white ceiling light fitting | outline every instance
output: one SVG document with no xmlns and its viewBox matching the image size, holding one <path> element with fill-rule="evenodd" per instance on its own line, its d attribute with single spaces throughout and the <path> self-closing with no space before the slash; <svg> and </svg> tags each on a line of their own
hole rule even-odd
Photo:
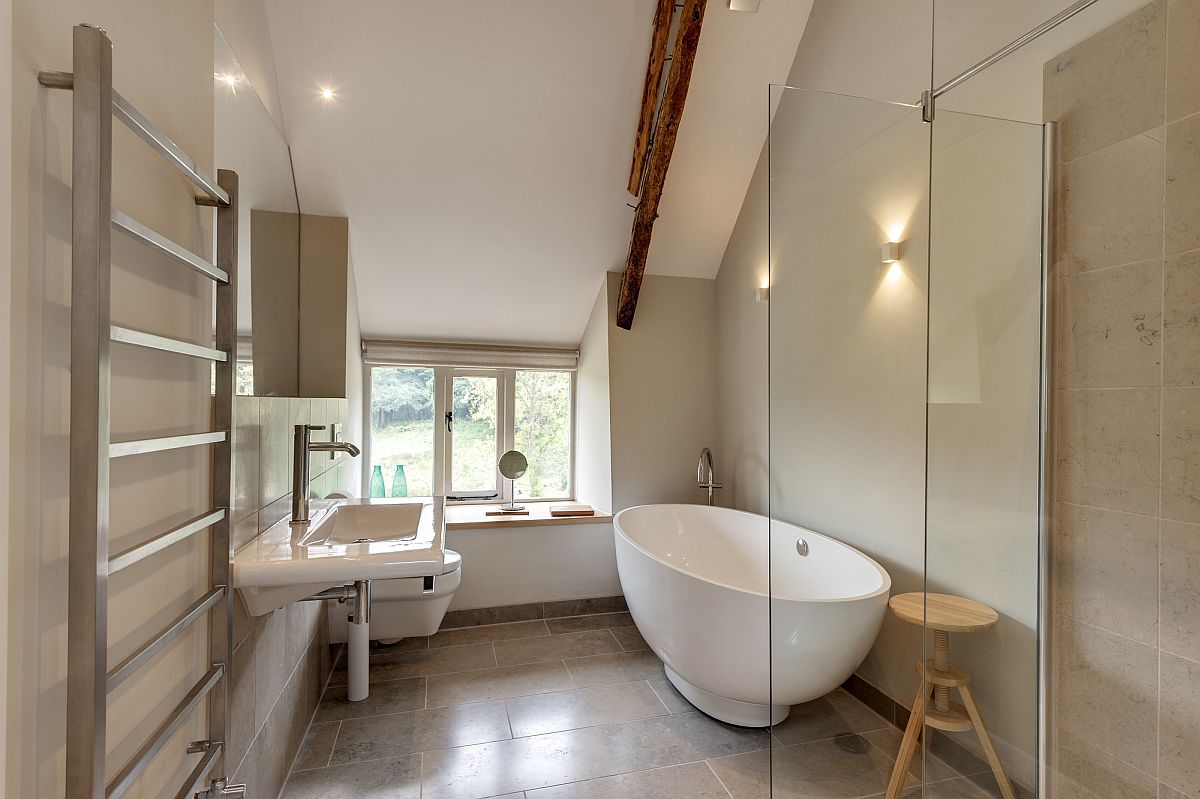
<svg viewBox="0 0 1200 799">
<path fill-rule="evenodd" d="M 728 0 L 728 8 L 733 11 L 749 12 L 753 13 L 758 11 L 760 6 L 761 0 Z"/>
</svg>

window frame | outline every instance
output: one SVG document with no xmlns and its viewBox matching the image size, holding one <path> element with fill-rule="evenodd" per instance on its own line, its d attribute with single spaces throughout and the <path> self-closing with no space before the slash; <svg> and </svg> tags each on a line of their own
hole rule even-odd
<svg viewBox="0 0 1200 799">
<path fill-rule="evenodd" d="M 515 415 L 516 377 L 518 372 L 537 371 L 565 372 L 569 375 L 568 456 L 568 473 L 567 490 L 564 496 L 522 497 L 520 502 L 568 502 L 576 500 L 577 373 L 575 369 L 457 367 L 431 366 L 426 364 L 382 363 L 365 362 L 363 372 L 363 417 L 365 421 L 362 464 L 363 486 L 369 486 L 372 464 L 372 398 L 373 370 L 379 368 L 407 368 L 432 369 L 434 373 L 434 444 L 433 490 L 435 496 L 454 496 L 453 504 L 489 504 L 512 501 L 513 483 L 495 472 L 497 483 L 496 490 L 468 491 L 454 491 L 452 484 L 452 432 L 447 428 L 445 416 L 452 407 L 452 382 L 455 377 L 484 377 L 497 379 L 497 444 L 496 459 L 515 446 Z"/>
</svg>

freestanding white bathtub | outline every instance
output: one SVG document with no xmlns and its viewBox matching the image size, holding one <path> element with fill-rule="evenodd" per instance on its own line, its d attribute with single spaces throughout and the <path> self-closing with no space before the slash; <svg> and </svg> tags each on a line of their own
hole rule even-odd
<svg viewBox="0 0 1200 799">
<path fill-rule="evenodd" d="M 740 726 L 759 727 L 782 722 L 793 705 L 819 698 L 840 685 L 862 662 L 879 632 L 891 585 L 889 574 L 868 556 L 839 541 L 799 527 L 741 511 L 694 505 L 647 505 L 622 510 L 614 519 L 618 573 L 630 611 L 643 637 L 665 664 L 667 677 L 694 706 L 717 719 Z"/>
</svg>

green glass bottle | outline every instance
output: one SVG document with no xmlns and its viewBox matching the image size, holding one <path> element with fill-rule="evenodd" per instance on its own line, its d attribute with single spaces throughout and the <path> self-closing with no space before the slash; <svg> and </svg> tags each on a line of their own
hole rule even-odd
<svg viewBox="0 0 1200 799">
<path fill-rule="evenodd" d="M 384 479 L 382 473 L 382 466 L 377 464 L 373 469 L 369 490 L 369 496 L 373 498 L 381 498 L 386 496 Z"/>
<path fill-rule="evenodd" d="M 391 497 L 408 497 L 408 489 L 405 470 L 403 464 L 397 464 L 392 482 L 392 486 Z"/>
</svg>

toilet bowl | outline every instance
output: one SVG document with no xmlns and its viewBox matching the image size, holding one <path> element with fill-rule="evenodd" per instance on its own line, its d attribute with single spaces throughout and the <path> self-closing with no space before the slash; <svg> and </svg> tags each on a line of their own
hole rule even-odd
<svg viewBox="0 0 1200 799">
<path fill-rule="evenodd" d="M 376 580 L 371 582 L 370 639 L 376 641 L 393 641 L 397 639 L 431 635 L 437 631 L 460 583 L 462 558 L 458 552 L 447 549 L 441 574 L 430 577 Z M 349 629 L 348 617 L 352 611 L 351 603 L 330 603 L 328 609 L 330 639 L 332 643 L 347 642 Z"/>
</svg>

